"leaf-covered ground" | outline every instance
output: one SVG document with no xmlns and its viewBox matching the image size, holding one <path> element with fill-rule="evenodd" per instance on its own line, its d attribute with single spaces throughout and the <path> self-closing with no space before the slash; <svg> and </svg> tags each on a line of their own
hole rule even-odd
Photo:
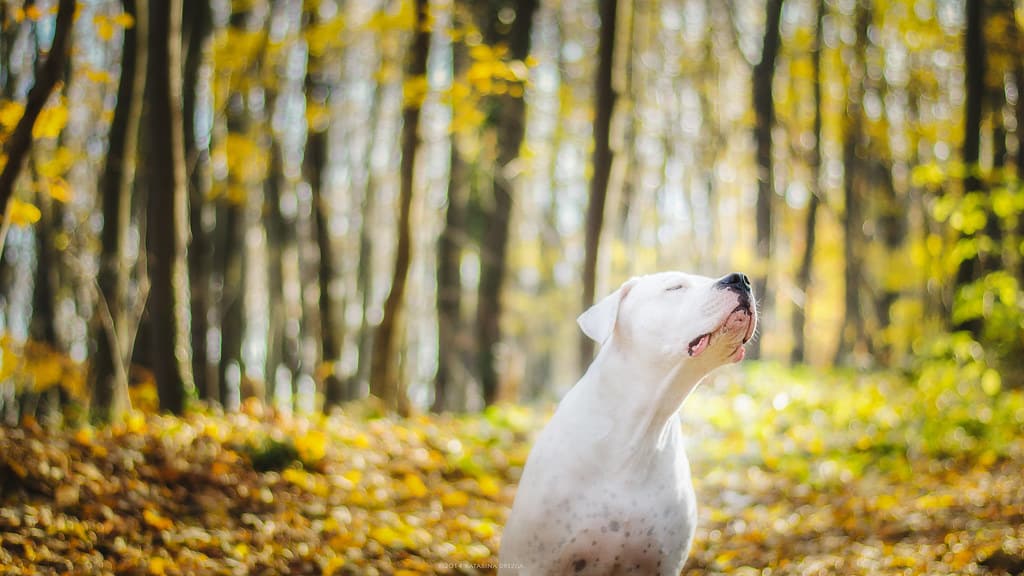
<svg viewBox="0 0 1024 576">
<path fill-rule="evenodd" d="M 48 432 L 35 425 L 0 429 L 0 568 L 3 574 L 350 574 L 493 573 L 503 523 L 532 437 L 548 413 L 505 406 L 474 417 L 415 417 L 407 420 L 367 419 L 364 413 L 300 419 L 253 406 L 230 416 L 194 412 L 185 418 L 134 415 L 121 427 Z M 759 369 L 727 373 L 692 396 L 684 411 L 701 511 L 700 528 L 685 574 L 1019 574 L 1024 572 L 1024 405 L 1018 393 L 962 390 L 936 404 L 929 389 L 882 377 L 802 375 Z"/>
</svg>

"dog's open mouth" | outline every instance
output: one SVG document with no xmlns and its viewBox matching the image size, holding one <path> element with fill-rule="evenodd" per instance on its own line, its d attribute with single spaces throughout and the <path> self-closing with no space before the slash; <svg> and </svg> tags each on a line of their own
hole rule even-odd
<svg viewBox="0 0 1024 576">
<path fill-rule="evenodd" d="M 689 356 L 694 357 L 700 354 L 710 346 L 711 340 L 724 332 L 737 329 L 740 325 L 745 325 L 742 341 L 733 354 L 743 350 L 743 346 L 752 338 L 756 325 L 756 321 L 749 304 L 741 303 L 733 309 L 723 322 L 712 331 L 701 335 L 691 341 L 688 346 Z"/>
</svg>

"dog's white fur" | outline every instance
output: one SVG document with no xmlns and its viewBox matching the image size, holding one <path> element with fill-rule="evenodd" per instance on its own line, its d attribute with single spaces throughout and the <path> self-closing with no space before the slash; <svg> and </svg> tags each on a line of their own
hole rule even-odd
<svg viewBox="0 0 1024 576">
<path fill-rule="evenodd" d="M 749 298 L 749 309 L 739 310 L 744 297 L 709 278 L 677 272 L 665 272 L 631 279 L 580 316 L 578 322 L 585 334 L 603 345 L 600 352 L 580 381 L 566 395 L 530 453 L 502 539 L 499 574 L 524 576 L 574 574 L 600 575 L 621 573 L 678 575 L 687 557 L 696 525 L 696 503 L 677 413 L 686 397 L 712 369 L 743 358 L 743 344 L 751 337 L 757 319 L 753 299 Z"/>
</svg>

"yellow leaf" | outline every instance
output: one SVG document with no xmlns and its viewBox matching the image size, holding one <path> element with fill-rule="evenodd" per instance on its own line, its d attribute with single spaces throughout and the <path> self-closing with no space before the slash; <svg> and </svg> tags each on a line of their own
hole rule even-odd
<svg viewBox="0 0 1024 576">
<path fill-rule="evenodd" d="M 986 370 L 982 376 L 981 382 L 982 388 L 987 395 L 994 396 L 1000 392 L 1001 388 L 1001 377 L 998 371 L 990 368 Z"/>
<path fill-rule="evenodd" d="M 61 103 L 44 109 L 40 114 L 33 128 L 33 137 L 37 139 L 46 138 L 52 139 L 58 137 L 68 120 L 68 109 L 63 100 Z"/>
<path fill-rule="evenodd" d="M 105 458 L 108 453 L 104 447 L 98 444 L 94 444 L 88 448 L 92 453 L 92 455 L 98 458 Z"/>
<path fill-rule="evenodd" d="M 43 16 L 42 12 L 38 6 L 32 5 L 25 9 L 24 13 L 27 18 L 32 21 L 37 21 Z"/>
<path fill-rule="evenodd" d="M 396 29 L 403 30 L 411 30 L 414 28 L 416 20 L 416 16 L 414 4 L 411 0 L 401 0 L 399 11 L 395 17 L 393 22 Z"/>
<path fill-rule="evenodd" d="M 227 192 L 225 198 L 228 203 L 238 206 L 246 204 L 247 192 L 246 187 L 232 184 L 228 186 Z"/>
<path fill-rule="evenodd" d="M 336 16 L 330 20 L 314 25 L 303 33 L 305 37 L 310 55 L 314 57 L 318 57 L 323 55 L 331 48 L 339 47 L 344 38 L 345 22 L 341 16 Z"/>
<path fill-rule="evenodd" d="M 343 477 L 354 485 L 359 484 L 362 478 L 362 471 L 355 469 L 351 469 L 342 474 Z"/>
<path fill-rule="evenodd" d="M 478 538 L 485 539 L 491 538 L 497 531 L 497 527 L 493 522 L 486 520 L 482 520 L 478 521 L 474 521 L 470 528 Z"/>
<path fill-rule="evenodd" d="M 129 414 L 126 420 L 127 427 L 129 431 L 135 434 L 139 434 L 145 432 L 146 428 L 146 423 L 144 414 L 138 411 L 134 411 Z"/>
<path fill-rule="evenodd" d="M 375 540 L 386 547 L 398 543 L 402 540 L 402 536 L 395 530 L 387 526 L 378 526 L 370 531 L 369 535 L 371 539 Z"/>
<path fill-rule="evenodd" d="M 108 41 L 112 39 L 114 31 L 113 25 L 109 18 L 103 15 L 97 15 L 93 17 L 93 22 L 96 28 L 96 33 L 99 38 L 104 41 Z"/>
<path fill-rule="evenodd" d="M 281 473 L 281 478 L 286 481 L 301 487 L 304 486 L 308 483 L 308 473 L 297 468 L 288 468 Z"/>
<path fill-rule="evenodd" d="M 94 435 L 94 430 L 90 427 L 82 427 L 77 430 L 74 435 L 74 438 L 76 441 L 84 446 L 88 446 L 92 443 Z"/>
<path fill-rule="evenodd" d="M 479 490 L 482 495 L 490 497 L 496 497 L 500 492 L 500 484 L 495 476 L 485 475 L 479 480 Z"/>
<path fill-rule="evenodd" d="M 403 85 L 403 106 L 407 108 L 417 108 L 421 107 L 426 97 L 429 87 L 427 79 L 425 75 L 418 75 L 406 79 Z"/>
<path fill-rule="evenodd" d="M 483 44 L 478 44 L 471 47 L 469 51 L 469 55 L 474 61 L 493 60 L 495 59 L 495 55 L 490 46 Z"/>
<path fill-rule="evenodd" d="M 875 502 L 875 507 L 879 510 L 883 511 L 891 509 L 898 504 L 898 499 L 890 494 L 885 494 L 878 496 Z"/>
<path fill-rule="evenodd" d="M 469 496 L 466 492 L 460 491 L 452 491 L 444 494 L 441 499 L 442 505 L 446 507 L 456 507 L 465 506 L 469 500 Z"/>
<path fill-rule="evenodd" d="M 41 212 L 37 207 L 29 203 L 16 199 L 11 199 L 8 207 L 11 224 L 15 226 L 25 227 L 38 222 L 41 217 Z"/>
<path fill-rule="evenodd" d="M 988 449 L 983 452 L 978 458 L 978 462 L 980 466 L 984 467 L 988 467 L 994 464 L 998 459 L 998 454 L 994 450 Z"/>
<path fill-rule="evenodd" d="M 912 556 L 900 555 L 895 557 L 891 560 L 892 566 L 902 568 L 912 568 L 917 567 L 920 563 L 919 559 Z"/>
<path fill-rule="evenodd" d="M 126 28 L 134 28 L 135 20 L 133 16 L 127 13 L 122 12 L 112 18 L 112 21 L 119 26 Z"/>
<path fill-rule="evenodd" d="M 57 178 L 50 181 L 49 186 L 47 191 L 51 198 L 61 203 L 67 203 L 70 199 L 70 188 L 67 182 L 61 178 Z"/>
<path fill-rule="evenodd" d="M 155 557 L 148 560 L 148 568 L 149 574 L 159 576 L 166 574 L 167 560 L 159 557 Z"/>
<path fill-rule="evenodd" d="M 946 175 L 941 167 L 932 163 L 915 166 L 911 172 L 911 182 L 913 186 L 918 187 L 937 186 L 943 183 L 946 179 Z"/>
<path fill-rule="evenodd" d="M 950 563 L 951 567 L 955 570 L 961 570 L 968 564 L 974 560 L 975 554 L 976 551 L 971 548 L 966 548 L 955 553 Z"/>
<path fill-rule="evenodd" d="M 31 363 L 28 370 L 33 377 L 34 391 L 41 392 L 48 390 L 61 383 L 63 372 L 63 368 L 57 355 L 47 355 Z"/>
<path fill-rule="evenodd" d="M 366 25 L 367 28 L 377 31 L 398 31 L 411 30 L 414 28 L 416 19 L 415 8 L 411 0 L 401 0 L 398 12 L 392 15 L 383 11 L 379 11 L 373 15 Z"/>
<path fill-rule="evenodd" d="M 156 511 L 149 509 L 145 509 L 143 512 L 143 519 L 147 525 L 158 530 L 166 530 L 172 528 L 174 525 L 173 521 L 161 515 Z"/>
<path fill-rule="evenodd" d="M 327 437 L 323 432 L 316 431 L 312 431 L 307 434 L 300 436 L 295 439 L 295 446 L 302 460 L 309 462 L 313 462 L 321 460 L 325 457 L 326 453 Z"/>
<path fill-rule="evenodd" d="M 732 561 L 738 554 L 738 552 L 734 550 L 726 550 L 715 557 L 714 561 L 719 567 L 724 568 L 728 568 L 732 565 Z"/>
<path fill-rule="evenodd" d="M 113 77 L 109 72 L 89 67 L 86 67 L 84 71 L 86 78 L 95 83 L 102 83 L 104 84 L 113 82 Z"/>
<path fill-rule="evenodd" d="M 151 379 L 131 385 L 129 391 L 130 405 L 141 414 L 158 412 L 159 406 L 159 398 L 155 382 Z"/>
<path fill-rule="evenodd" d="M 214 461 L 210 466 L 210 472 L 211 476 L 216 477 L 223 476 L 230 471 L 230 467 L 227 463 L 219 461 Z M 288 480 L 283 474 L 282 477 Z"/>
<path fill-rule="evenodd" d="M 322 572 L 322 576 L 332 576 L 345 566 L 346 562 L 345 558 L 342 556 L 335 556 L 330 558 L 324 566 Z"/>
<path fill-rule="evenodd" d="M 24 106 L 18 102 L 10 101 L 0 102 L 0 126 L 6 131 L 12 131 L 24 113 Z"/>
<path fill-rule="evenodd" d="M 316 367 L 314 371 L 314 377 L 319 382 L 323 382 L 328 378 L 335 374 L 335 363 L 332 361 L 321 361 Z"/>
<path fill-rule="evenodd" d="M 371 440 L 369 436 L 364 433 L 358 433 L 352 440 L 352 446 L 359 448 L 368 448 L 371 444 Z"/>
<path fill-rule="evenodd" d="M 412 474 L 406 474 L 404 478 L 404 484 L 412 497 L 418 498 L 422 498 L 429 492 L 425 484 L 419 476 Z"/>
<path fill-rule="evenodd" d="M 76 159 L 76 154 L 66 147 L 62 146 L 53 151 L 45 161 L 38 163 L 37 168 L 39 175 L 49 179 L 59 178 L 67 174 Z"/>
<path fill-rule="evenodd" d="M 328 128 L 330 120 L 330 111 L 328 107 L 322 103 L 314 102 L 308 102 L 306 108 L 306 114 L 307 126 L 310 131 L 317 132 L 323 132 Z M 333 370 L 333 364 L 330 369 Z"/>
<path fill-rule="evenodd" d="M 951 506 L 955 503 L 955 497 L 951 494 L 946 494 L 938 495 L 928 494 L 918 498 L 915 502 L 916 509 L 925 510 L 932 510 L 949 508 Z"/>
</svg>

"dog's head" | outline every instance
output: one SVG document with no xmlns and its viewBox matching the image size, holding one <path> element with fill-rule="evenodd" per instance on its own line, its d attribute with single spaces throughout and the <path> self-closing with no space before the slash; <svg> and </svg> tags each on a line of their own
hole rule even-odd
<svg viewBox="0 0 1024 576">
<path fill-rule="evenodd" d="M 745 353 L 744 346 L 754 335 L 757 318 L 755 301 L 748 277 L 735 272 L 718 279 L 672 271 L 632 278 L 579 316 L 578 323 L 586 335 L 602 344 L 613 337 L 619 344 L 654 361 L 673 364 L 683 361 L 697 360 L 709 370 L 723 364 L 743 360 Z"/>
</svg>

